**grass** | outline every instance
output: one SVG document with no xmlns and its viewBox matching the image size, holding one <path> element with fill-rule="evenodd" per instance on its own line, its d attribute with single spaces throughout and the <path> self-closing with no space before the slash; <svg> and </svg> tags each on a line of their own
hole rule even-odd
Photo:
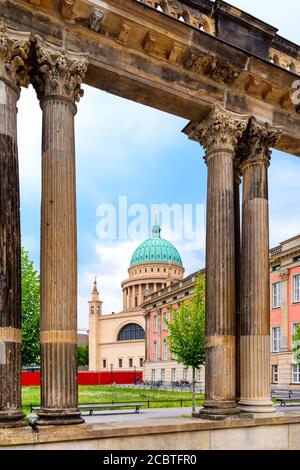
<svg viewBox="0 0 300 470">
<path fill-rule="evenodd" d="M 133 388 L 126 388 L 115 386 L 79 386 L 79 405 L 87 404 L 110 403 L 131 403 L 129 402 L 145 403 L 145 407 L 148 407 L 148 400 L 150 408 L 159 408 L 180 407 L 183 399 L 183 406 L 192 406 L 192 392 L 163 391 L 159 390 L 152 390 Z M 36 406 L 40 406 L 40 387 L 23 387 L 22 392 L 23 408 L 25 413 L 28 414 L 30 409 L 30 404 Z M 203 401 L 203 395 L 197 394 L 197 405 L 201 405 Z"/>
</svg>

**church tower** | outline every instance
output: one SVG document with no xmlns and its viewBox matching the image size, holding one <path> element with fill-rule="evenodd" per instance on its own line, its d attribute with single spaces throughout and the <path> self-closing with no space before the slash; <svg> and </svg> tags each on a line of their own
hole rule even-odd
<svg viewBox="0 0 300 470">
<path fill-rule="evenodd" d="M 99 320 L 102 313 L 102 300 L 101 302 L 97 284 L 97 278 L 95 277 L 93 289 L 91 294 L 91 298 L 88 303 L 89 305 L 89 366 L 90 370 L 96 370 L 99 363 L 99 357 L 98 359 L 99 349 L 99 329 L 101 324 Z"/>
</svg>

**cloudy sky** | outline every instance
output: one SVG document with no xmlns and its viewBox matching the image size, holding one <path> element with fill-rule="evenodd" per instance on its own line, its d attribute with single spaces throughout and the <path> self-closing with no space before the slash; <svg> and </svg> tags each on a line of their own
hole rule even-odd
<svg viewBox="0 0 300 470">
<path fill-rule="evenodd" d="M 105 203 L 113 207 L 119 217 L 119 197 L 126 196 L 129 210 L 128 223 L 132 222 L 136 203 L 144 206 L 148 211 L 150 227 L 151 205 L 166 204 L 193 205 L 193 225 L 188 229 L 195 229 L 195 207 L 199 204 L 199 238 L 195 247 L 190 244 L 185 230 L 185 237 L 170 233 L 168 224 L 162 227 L 162 235 L 173 240 L 180 252 L 188 275 L 204 265 L 204 252 L 203 214 L 201 210 L 205 203 L 206 191 L 206 173 L 202 148 L 189 140 L 181 132 L 187 121 L 85 86 L 85 95 L 80 104 L 76 119 L 77 169 L 79 292 L 78 307 L 78 325 L 83 329 L 88 326 L 87 305 L 94 276 L 97 274 L 105 313 L 121 310 L 121 295 L 120 282 L 126 278 L 131 256 L 134 250 L 144 238 L 145 234 L 140 235 L 141 240 L 118 238 L 111 240 L 100 240 L 98 230 Z M 39 264 L 40 186 L 40 169 L 41 113 L 33 89 L 23 90 L 19 105 L 19 144 L 21 191 L 22 240 L 38 270 Z M 299 184 L 300 160 L 274 150 L 270 173 L 270 243 L 274 245 L 300 232 L 300 220 L 299 216 L 300 198 Z M 284 0 L 284 15 L 282 0 L 230 0 L 231 3 L 279 28 L 279 34 L 299 44 L 299 0 Z"/>
</svg>

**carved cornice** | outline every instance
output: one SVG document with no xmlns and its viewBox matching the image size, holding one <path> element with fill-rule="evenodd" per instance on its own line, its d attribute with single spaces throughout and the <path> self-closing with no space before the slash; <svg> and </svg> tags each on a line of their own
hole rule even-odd
<svg viewBox="0 0 300 470">
<path fill-rule="evenodd" d="M 82 82 L 87 70 L 88 64 L 87 55 L 62 50 L 46 43 L 39 37 L 36 36 L 36 53 L 38 66 L 32 78 L 32 83 L 36 90 L 39 100 L 41 100 L 48 96 L 55 95 L 59 95 L 74 102 L 79 102 L 84 93 L 81 87 Z"/>
<path fill-rule="evenodd" d="M 164 13 L 172 17 L 177 20 L 190 25 L 196 28 L 204 31 L 210 34 L 215 34 L 215 23 L 213 19 L 209 16 L 192 7 L 185 4 L 177 0 L 135 0 L 137 1 L 151 7 L 156 10 Z"/>
<path fill-rule="evenodd" d="M 249 166 L 262 165 L 269 166 L 271 155 L 271 148 L 275 146 L 281 136 L 282 132 L 282 128 L 273 127 L 266 123 L 260 123 L 253 117 L 251 117 L 247 128 L 241 140 L 240 140 L 237 152 L 241 162 L 241 166 L 242 170 Z"/>
<path fill-rule="evenodd" d="M 201 123 L 190 123 L 183 131 L 190 139 L 199 142 L 205 149 L 208 154 L 216 150 L 229 150 L 234 152 L 237 145 L 247 127 L 249 117 L 247 116 L 239 115 L 226 110 L 221 105 L 215 105 L 207 118 Z"/>
<path fill-rule="evenodd" d="M 233 66 L 228 63 L 222 62 L 215 57 L 210 56 L 206 55 L 201 55 L 191 52 L 187 57 L 184 63 L 184 67 L 188 70 L 195 73 L 207 76 L 212 79 L 220 83 L 225 84 L 232 85 L 233 83 L 241 73 L 237 68 Z"/>
<path fill-rule="evenodd" d="M 0 26 L 0 77 L 6 80 L 16 86 L 27 86 L 29 82 L 29 78 L 28 74 L 30 67 L 25 63 L 28 57 L 30 42 L 30 33 L 24 33 L 9 29 L 2 23 Z"/>
<path fill-rule="evenodd" d="M 280 273 L 280 277 L 282 282 L 288 281 L 289 275 L 289 271 L 290 270 L 286 269 L 284 270 Z"/>
<path fill-rule="evenodd" d="M 269 54 L 270 56 L 270 60 L 275 64 L 300 76 L 300 60 L 293 57 L 283 52 L 273 48 L 270 48 Z"/>
<path fill-rule="evenodd" d="M 77 1 L 78 0 L 60 0 L 60 2 L 59 9 L 62 16 L 66 19 L 71 19 L 72 17 L 73 9 Z"/>
</svg>

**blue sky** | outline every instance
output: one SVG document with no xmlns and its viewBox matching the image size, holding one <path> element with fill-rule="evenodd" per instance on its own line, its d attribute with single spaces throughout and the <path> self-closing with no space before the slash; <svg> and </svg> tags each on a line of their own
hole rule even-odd
<svg viewBox="0 0 300 470">
<path fill-rule="evenodd" d="M 94 275 L 98 276 L 104 312 L 119 311 L 121 307 L 121 295 L 120 282 L 127 277 L 127 270 L 133 250 L 138 246 L 139 240 L 98 240 L 96 229 L 98 221 L 97 208 L 99 204 L 110 203 L 117 207 L 119 196 L 127 195 L 129 205 L 135 203 L 145 204 L 149 209 L 151 204 L 205 204 L 206 190 L 206 169 L 203 160 L 204 152 L 200 146 L 190 141 L 181 132 L 187 121 L 85 86 L 85 95 L 79 104 L 76 122 L 78 231 L 78 257 L 79 267 L 78 290 L 78 321 L 80 329 L 88 326 L 87 304 Z M 23 90 L 19 105 L 19 141 L 21 197 L 22 240 L 37 268 L 39 267 L 40 185 L 40 170 L 41 112 L 33 89 Z M 275 151 L 270 169 L 270 243 L 274 245 L 300 232 L 299 208 L 300 204 L 299 181 L 300 159 Z M 280 34 L 299 44 L 299 0 L 285 0 L 283 16 L 282 0 L 230 0 L 233 4 L 279 28 Z M 199 244 L 200 250 L 186 250 L 186 239 L 174 241 L 181 253 L 187 274 L 197 270 L 204 262 L 204 238 Z M 166 234 L 168 227 L 162 227 Z"/>
</svg>

